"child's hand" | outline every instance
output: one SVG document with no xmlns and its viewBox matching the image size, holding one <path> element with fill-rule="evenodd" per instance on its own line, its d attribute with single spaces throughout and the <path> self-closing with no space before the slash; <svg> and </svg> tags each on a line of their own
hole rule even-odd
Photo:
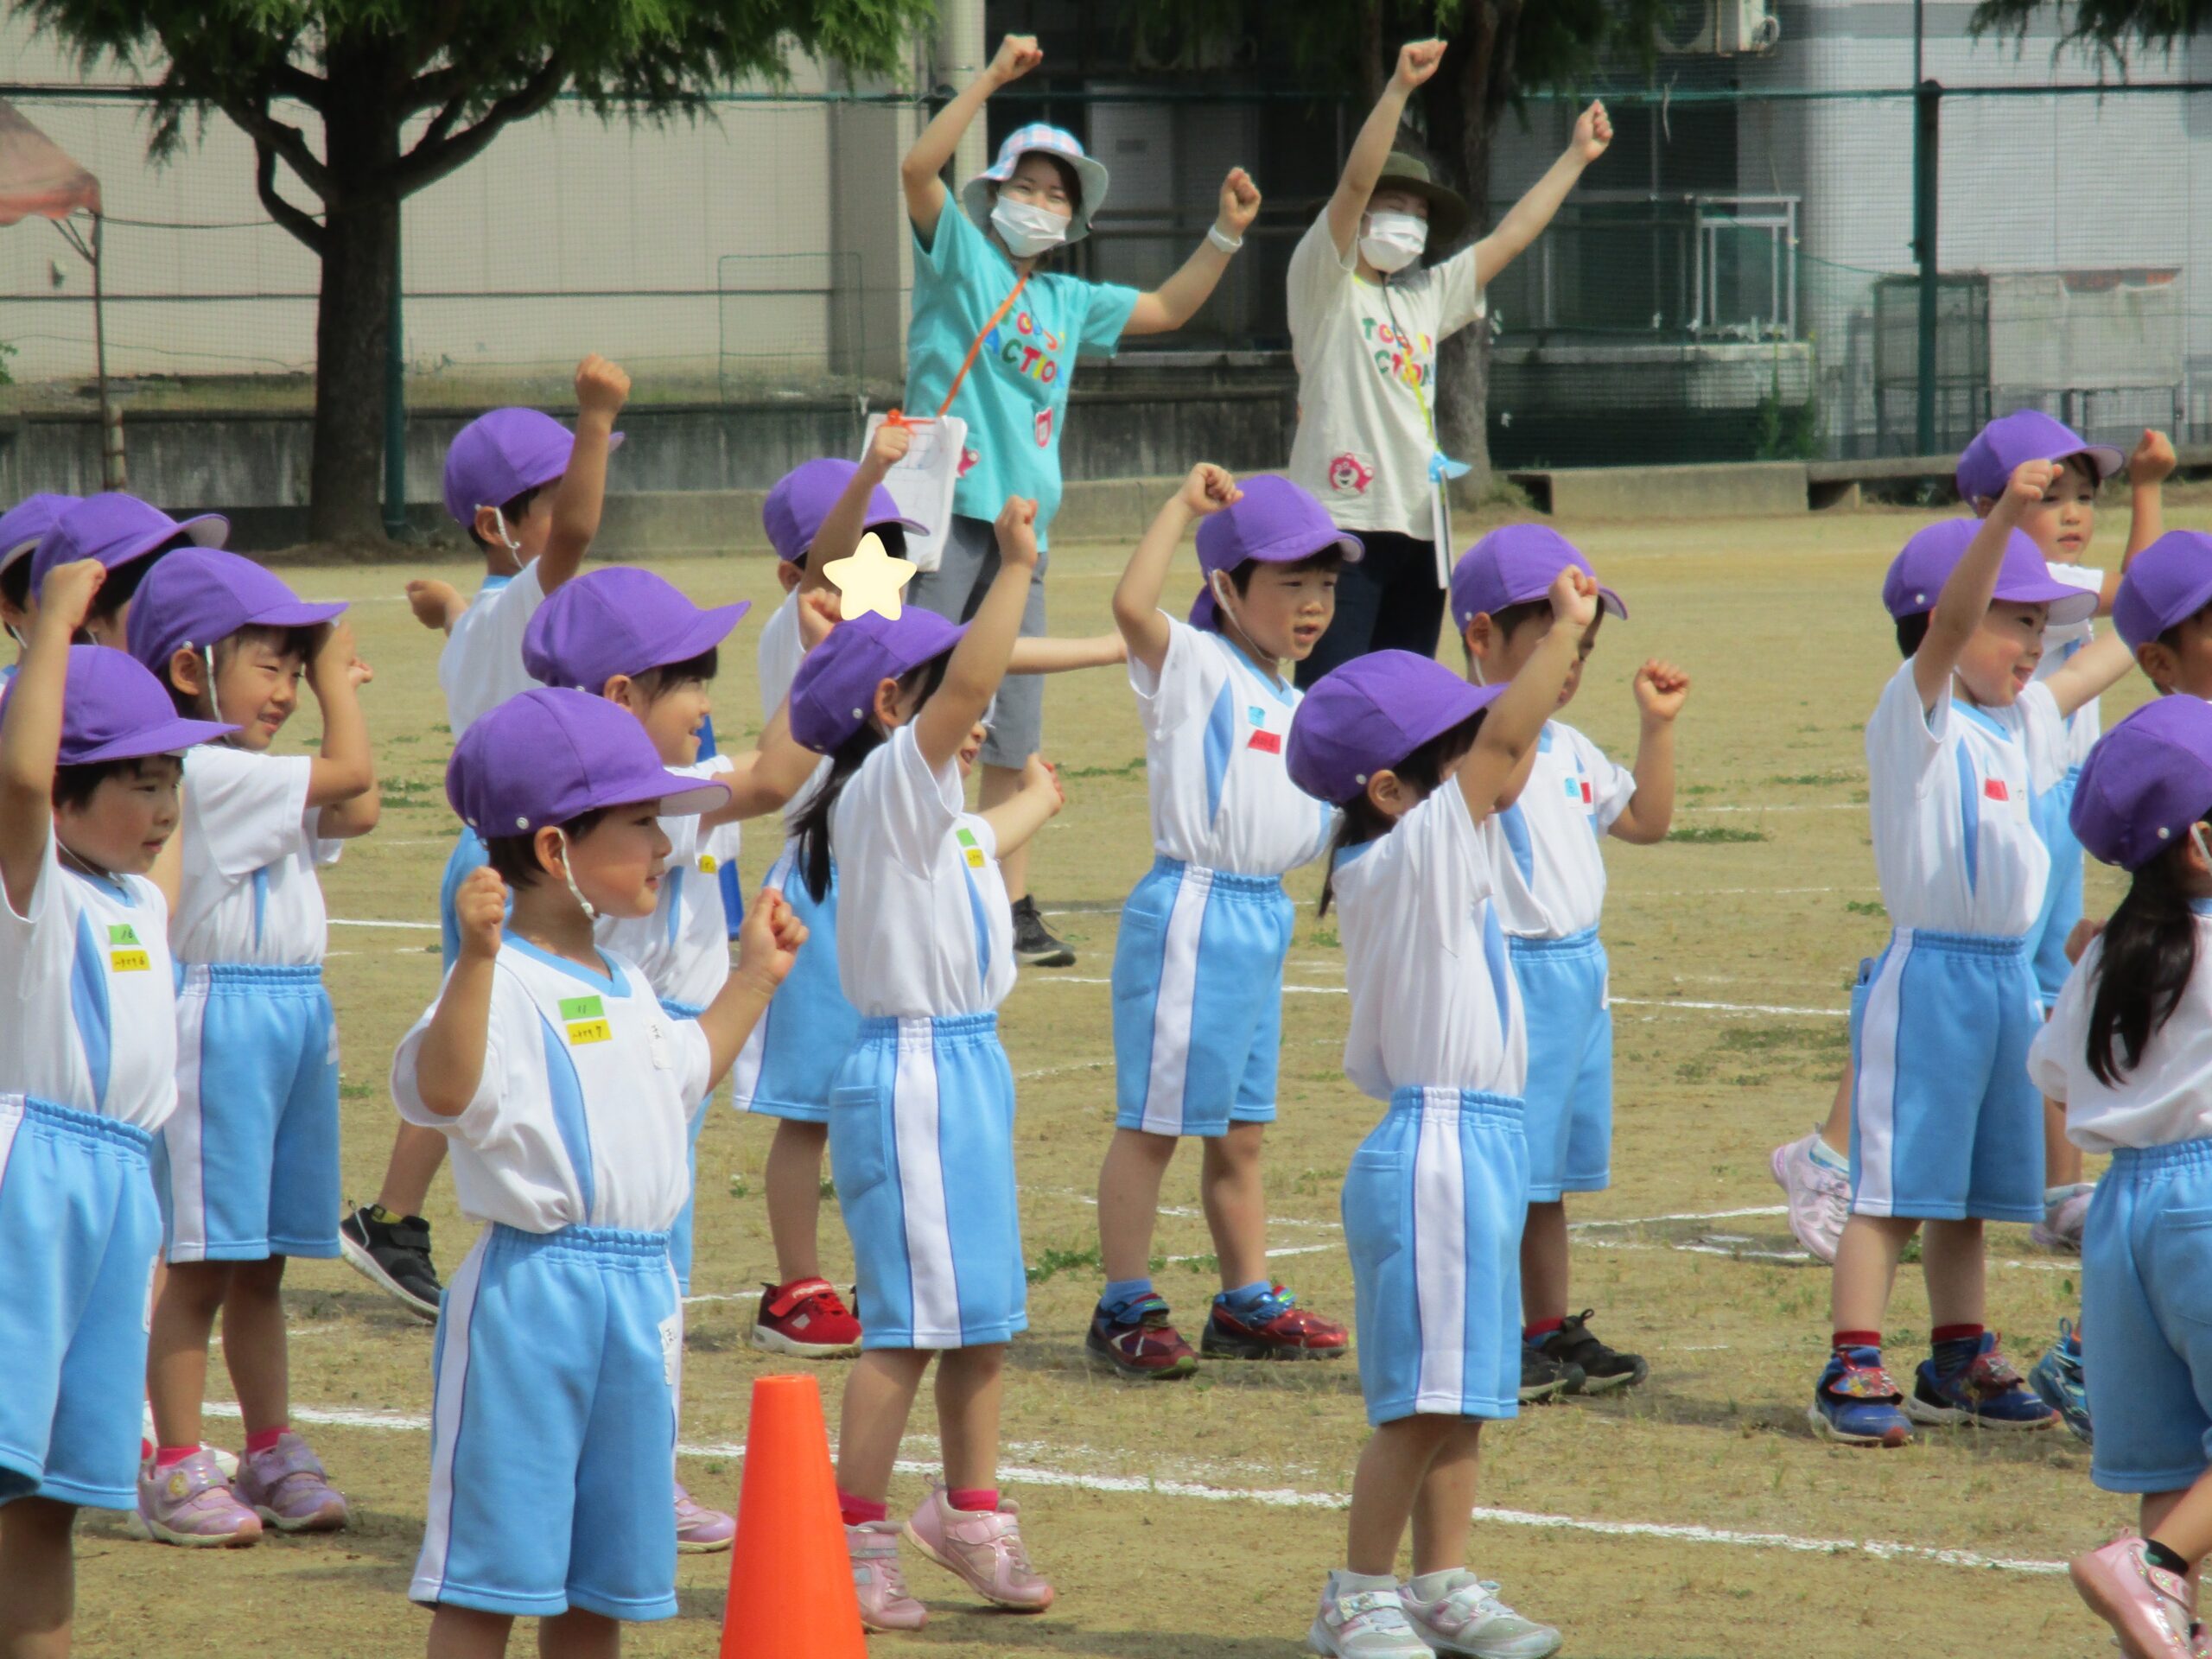
<svg viewBox="0 0 2212 1659">
<path fill-rule="evenodd" d="M 1055 816 L 1065 806 L 1065 792 L 1054 767 L 1038 754 L 1032 754 L 1025 765 L 1021 782 L 1022 790 L 1038 791 L 1049 804 L 1051 815 Z"/>
<path fill-rule="evenodd" d="M 740 929 L 738 968 L 770 992 L 785 981 L 794 964 L 797 953 L 808 937 L 808 929 L 798 919 L 779 888 L 763 888 L 756 896 Z"/>
<path fill-rule="evenodd" d="M 1996 511 L 2005 513 L 2009 518 L 2017 519 L 2021 513 L 2041 502 L 2059 474 L 2059 467 L 2052 461 L 2037 460 L 2024 462 L 2012 472 Z"/>
<path fill-rule="evenodd" d="M 631 379 L 620 365 L 594 353 L 584 359 L 575 372 L 575 389 L 581 414 L 601 414 L 610 419 L 623 407 L 631 390 Z"/>
<path fill-rule="evenodd" d="M 355 657 L 349 665 L 347 671 L 352 684 L 357 689 L 361 686 L 372 683 L 374 677 L 373 668 L 365 660 Z"/>
<path fill-rule="evenodd" d="M 2146 429 L 2127 459 L 2126 472 L 2131 486 L 2138 488 L 2160 483 L 2174 473 L 2177 464 L 2176 454 L 2166 433 Z"/>
<path fill-rule="evenodd" d="M 1640 668 L 1634 677 L 1631 691 L 1645 723 L 1669 723 L 1679 715 L 1690 689 L 1690 677 L 1671 664 L 1660 659 L 1649 659 Z"/>
<path fill-rule="evenodd" d="M 1212 463 L 1200 463 L 1192 468 L 1179 494 L 1180 501 L 1193 516 L 1205 517 L 1221 511 L 1242 499 L 1243 493 L 1230 471 Z"/>
<path fill-rule="evenodd" d="M 1255 218 L 1262 200 L 1259 190 L 1244 168 L 1231 168 L 1221 187 L 1217 226 L 1224 236 L 1232 240 L 1239 240 Z"/>
<path fill-rule="evenodd" d="M 842 620 L 840 596 L 835 588 L 823 588 L 803 594 L 799 600 L 798 620 L 804 652 L 810 652 L 823 640 Z"/>
<path fill-rule="evenodd" d="M 1035 524 L 1037 504 L 1033 499 L 1010 495 L 995 522 L 995 537 L 1002 566 L 1033 569 L 1038 560 Z"/>
<path fill-rule="evenodd" d="M 452 619 L 463 607 L 457 589 L 448 583 L 437 579 L 415 579 L 405 583 L 405 594 L 414 617 L 425 627 L 442 631 L 449 627 Z"/>
<path fill-rule="evenodd" d="M 311 683 L 328 683 L 327 677 L 334 674 L 346 675 L 351 683 L 360 683 L 352 676 L 358 663 L 356 642 L 351 622 L 343 615 L 322 625 L 308 664 L 308 672 Z"/>
<path fill-rule="evenodd" d="M 2090 943 L 2100 936 L 2105 926 L 2105 922 L 2084 918 L 2076 922 L 2070 931 L 2063 947 L 2065 955 L 2069 963 L 2078 963 Z"/>
<path fill-rule="evenodd" d="M 1394 89 L 1408 94 L 1433 78 L 1440 67 L 1446 51 L 1446 43 L 1440 40 L 1428 39 L 1407 43 L 1401 48 L 1392 82 Z"/>
<path fill-rule="evenodd" d="M 863 463 L 880 478 L 906 457 L 911 448 L 912 438 L 911 427 L 903 421 L 887 418 L 877 427 L 870 441 Z"/>
<path fill-rule="evenodd" d="M 483 960 L 493 959 L 500 948 L 507 905 L 507 887 L 501 876 L 487 865 L 472 870 L 455 892 L 454 910 L 460 944 L 460 957 Z"/>
<path fill-rule="evenodd" d="M 1592 576 L 1570 565 L 1560 570 L 1548 594 L 1555 620 L 1574 631 L 1578 635 L 1595 620 L 1598 613 L 1597 586 Z"/>
<path fill-rule="evenodd" d="M 49 571 L 40 590 L 40 620 L 52 616 L 56 625 L 73 637 L 83 626 L 90 613 L 92 606 L 107 575 L 106 568 L 97 559 L 82 559 L 57 566 Z"/>
<path fill-rule="evenodd" d="M 1034 36 L 1008 35 L 1003 38 L 994 58 L 986 73 L 994 86 L 1003 86 L 1024 76 L 1041 63 L 1044 55 Z"/>
<path fill-rule="evenodd" d="M 1570 144 L 1573 152 L 1585 166 L 1601 157 L 1613 139 L 1613 128 L 1602 101 L 1594 101 L 1578 119 Z"/>
</svg>

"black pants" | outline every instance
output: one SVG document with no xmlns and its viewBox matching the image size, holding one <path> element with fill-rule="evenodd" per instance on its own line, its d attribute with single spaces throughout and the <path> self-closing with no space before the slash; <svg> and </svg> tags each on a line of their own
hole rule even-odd
<svg viewBox="0 0 2212 1659">
<path fill-rule="evenodd" d="M 1333 620 L 1309 658 L 1296 666 L 1295 683 L 1304 690 L 1335 667 L 1375 651 L 1400 648 L 1429 658 L 1436 655 L 1447 593 L 1437 585 L 1434 543 L 1395 532 L 1358 531 L 1366 550 L 1362 561 L 1344 564 L 1339 572 Z"/>
</svg>

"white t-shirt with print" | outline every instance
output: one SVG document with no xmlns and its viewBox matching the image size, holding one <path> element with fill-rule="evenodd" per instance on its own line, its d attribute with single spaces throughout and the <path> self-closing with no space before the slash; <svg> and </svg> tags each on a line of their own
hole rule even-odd
<svg viewBox="0 0 2212 1659">
<path fill-rule="evenodd" d="M 2102 938 L 2091 942 L 2031 1046 L 2027 1068 L 2043 1095 L 2065 1105 L 2068 1138 L 2090 1153 L 2167 1145 L 2212 1137 L 2212 905 L 2196 903 L 2196 966 L 2171 1016 L 2152 1033 L 2136 1065 L 2122 1073 L 2117 1084 L 2105 1084 L 2089 1068 L 2086 1046 L 2103 948 Z M 2115 1042 L 2115 1064 L 2126 1058 Z"/>
<path fill-rule="evenodd" d="M 307 806 L 314 762 L 308 756 L 257 753 L 218 743 L 195 747 L 184 756 L 181 881 L 172 942 L 177 960 L 188 964 L 233 963 L 302 966 L 321 964 L 327 950 L 327 912 L 316 867 L 336 862 L 344 842 L 317 836 L 321 809 Z"/>
<path fill-rule="evenodd" d="M 1487 315 L 1471 246 L 1432 266 L 1406 270 L 1379 283 L 1359 276 L 1357 249 L 1338 255 L 1325 211 L 1296 246 L 1288 270 L 1288 318 L 1299 378 L 1299 421 L 1287 475 L 1316 497 L 1340 527 L 1404 534 L 1423 541 L 1432 539 L 1430 461 L 1437 448 L 1433 435 L 1436 354 L 1440 340 Z"/>
</svg>

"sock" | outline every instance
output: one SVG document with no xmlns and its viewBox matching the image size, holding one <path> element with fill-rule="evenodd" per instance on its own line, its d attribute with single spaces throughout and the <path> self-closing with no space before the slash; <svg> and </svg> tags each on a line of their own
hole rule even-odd
<svg viewBox="0 0 2212 1659">
<path fill-rule="evenodd" d="M 2061 1344 L 2062 1351 L 2068 1357 L 2078 1360 L 2082 1357 L 2082 1343 L 2077 1331 L 2069 1331 Z"/>
<path fill-rule="evenodd" d="M 1415 1576 L 1408 1581 L 1408 1586 L 1421 1602 L 1433 1602 L 1448 1594 L 1466 1574 L 1466 1568 L 1453 1568 Z"/>
<path fill-rule="evenodd" d="M 2074 1194 L 2075 1187 L 2071 1183 L 2045 1187 L 2044 1202 L 2047 1209 L 2056 1206 Z"/>
<path fill-rule="evenodd" d="M 200 1448 L 195 1446 L 177 1447 L 162 1446 L 156 1449 L 154 1455 L 157 1471 L 166 1471 L 174 1467 L 196 1453 Z"/>
<path fill-rule="evenodd" d="M 1268 1280 L 1262 1280 L 1218 1293 L 1214 1300 L 1231 1314 L 1241 1319 L 1255 1313 L 1274 1294 L 1274 1287 Z"/>
<path fill-rule="evenodd" d="M 1847 1157 L 1828 1147 L 1816 1132 L 1814 1136 L 1809 1155 L 1813 1162 L 1819 1166 L 1839 1173 L 1847 1173 L 1849 1167 Z"/>
<path fill-rule="evenodd" d="M 1099 1306 L 1111 1314 L 1119 1315 L 1125 1313 L 1136 1303 L 1154 1294 L 1154 1287 L 1150 1277 L 1110 1281 L 1106 1285 Z"/>
<path fill-rule="evenodd" d="M 2145 1557 L 2149 1564 L 2181 1576 L 2186 1576 L 2190 1565 L 2183 1557 L 2155 1539 L 2146 1539 L 2145 1543 Z"/>
<path fill-rule="evenodd" d="M 156 1455 L 156 1448 L 151 1440 L 141 1438 L 141 1454 L 140 1460 L 142 1464 L 152 1460 Z"/>
<path fill-rule="evenodd" d="M 1533 1344 L 1540 1344 L 1545 1338 L 1564 1327 L 1564 1318 L 1553 1318 L 1525 1325 L 1522 1334 L 1525 1342 Z"/>
<path fill-rule="evenodd" d="M 396 1224 L 405 1218 L 387 1210 L 379 1203 L 373 1203 L 366 1208 L 365 1212 L 371 1219 L 380 1224 L 388 1225 Z"/>
<path fill-rule="evenodd" d="M 1878 1351 L 1881 1345 L 1880 1333 L 1875 1331 L 1858 1330 L 1837 1330 L 1833 1336 L 1832 1347 L 1839 1354 L 1851 1349 L 1868 1348 Z"/>
<path fill-rule="evenodd" d="M 1936 1326 L 1931 1332 L 1931 1354 L 1937 1374 L 1948 1376 L 1961 1370 L 1973 1361 L 1979 1351 L 1985 1327 L 1979 1324 L 1959 1324 Z"/>
<path fill-rule="evenodd" d="M 888 1513 L 887 1503 L 858 1498 L 839 1490 L 837 1496 L 842 1522 L 849 1528 L 886 1520 Z"/>
<path fill-rule="evenodd" d="M 1330 1590 L 1340 1597 L 1366 1592 L 1395 1592 L 1398 1583 L 1393 1574 L 1362 1574 L 1345 1568 L 1332 1570 L 1330 1580 Z"/>
<path fill-rule="evenodd" d="M 274 1427 L 251 1433 L 245 1437 L 245 1450 L 250 1455 L 261 1453 L 274 1448 L 281 1436 L 288 1431 L 288 1424 L 281 1424 Z"/>
<path fill-rule="evenodd" d="M 1000 1497 L 998 1489 L 947 1489 L 947 1500 L 954 1510 L 967 1512 L 995 1513 L 999 1507 Z"/>
</svg>

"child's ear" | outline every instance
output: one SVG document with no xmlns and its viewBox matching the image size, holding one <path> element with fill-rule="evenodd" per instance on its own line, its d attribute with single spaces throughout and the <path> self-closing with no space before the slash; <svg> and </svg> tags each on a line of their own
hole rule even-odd
<svg viewBox="0 0 2212 1659">
<path fill-rule="evenodd" d="M 614 702 L 633 714 L 639 713 L 645 702 L 636 681 L 627 675 L 618 674 L 609 677 L 603 684 L 601 694 L 604 699 Z"/>
<path fill-rule="evenodd" d="M 168 679 L 176 689 L 190 697 L 207 694 L 206 666 L 200 653 L 192 647 L 180 647 L 173 652 L 168 665 Z"/>
<path fill-rule="evenodd" d="M 804 578 L 805 571 L 802 565 L 791 562 L 779 560 L 777 567 L 777 576 L 782 590 L 786 595 L 796 590 Z"/>
<path fill-rule="evenodd" d="M 532 849 L 541 873 L 557 880 L 561 878 L 564 867 L 564 835 L 556 826 L 544 825 L 536 831 L 532 837 Z"/>
<path fill-rule="evenodd" d="M 502 531 L 502 514 L 496 506 L 480 505 L 476 510 L 474 525 L 476 536 L 490 549 L 505 550 L 507 537 L 512 536 L 512 526 L 507 526 L 504 536 Z"/>
<path fill-rule="evenodd" d="M 875 690 L 871 711 L 878 723 L 887 730 L 894 728 L 901 722 L 898 707 L 899 692 L 897 680 L 887 677 L 879 682 Z"/>
<path fill-rule="evenodd" d="M 2178 664 L 2171 649 L 2154 639 L 2136 647 L 2135 657 L 2139 666 L 2162 694 L 2171 690 L 2176 679 Z"/>
</svg>

